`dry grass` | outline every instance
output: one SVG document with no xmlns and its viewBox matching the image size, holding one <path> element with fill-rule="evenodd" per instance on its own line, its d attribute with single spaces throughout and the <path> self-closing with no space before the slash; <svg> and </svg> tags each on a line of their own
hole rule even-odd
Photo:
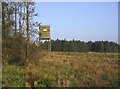
<svg viewBox="0 0 120 89">
<path fill-rule="evenodd" d="M 102 87 L 114 87 L 118 85 L 117 83 L 118 81 L 118 66 L 117 62 L 118 58 L 118 54 L 114 53 L 74 53 L 70 52 L 72 53 L 52 52 L 46 52 L 38 54 L 37 55 L 37 61 L 36 61 L 32 63 L 31 62 L 20 68 L 18 68 L 14 69 L 16 67 L 11 67 L 17 72 L 18 72 L 17 69 L 19 69 L 19 73 L 17 74 L 22 74 L 19 76 L 25 76 L 25 78 L 23 80 L 21 85 L 18 83 L 19 86 L 25 86 L 24 82 L 25 83 L 30 83 L 27 81 L 31 81 L 29 79 L 34 82 L 40 82 L 40 84 L 35 85 L 37 86 L 46 87 L 51 86 L 51 87 L 55 86 L 64 87 Z M 11 82 L 9 84 L 8 80 L 6 80 L 5 76 L 8 76 L 4 70 L 8 70 L 6 71 L 12 74 L 11 70 L 8 64 L 4 64 L 6 65 L 3 65 L 3 81 L 4 81 L 6 86 L 8 86 L 11 84 L 12 84 L 11 86 L 17 86 L 17 83 L 14 84 L 16 85 L 13 85 L 15 81 L 17 81 L 16 79 L 12 79 L 12 77 L 10 77 Z M 42 54 L 42 57 L 38 57 L 38 56 Z M 32 73 L 31 74 L 31 75 L 28 74 Z M 36 60 L 35 58 L 34 60 Z M 16 77 L 15 75 L 14 77 Z M 31 77 L 33 78 L 30 78 Z"/>
</svg>

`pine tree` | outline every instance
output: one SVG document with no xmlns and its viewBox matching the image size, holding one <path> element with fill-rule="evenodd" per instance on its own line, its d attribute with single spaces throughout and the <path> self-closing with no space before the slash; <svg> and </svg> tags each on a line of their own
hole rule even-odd
<svg viewBox="0 0 120 89">
<path fill-rule="evenodd" d="M 108 41 L 105 41 L 104 44 L 104 52 L 111 52 L 112 50 L 110 45 Z"/>
</svg>

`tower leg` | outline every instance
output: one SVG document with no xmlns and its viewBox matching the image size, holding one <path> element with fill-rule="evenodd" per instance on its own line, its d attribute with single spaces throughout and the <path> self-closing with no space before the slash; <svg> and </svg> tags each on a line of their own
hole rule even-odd
<svg viewBox="0 0 120 89">
<path fill-rule="evenodd" d="M 51 51 L 51 39 L 49 39 L 48 42 L 48 51 Z"/>
</svg>

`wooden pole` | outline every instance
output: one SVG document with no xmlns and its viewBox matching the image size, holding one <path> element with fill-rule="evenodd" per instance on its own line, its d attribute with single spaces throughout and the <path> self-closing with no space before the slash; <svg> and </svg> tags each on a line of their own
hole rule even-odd
<svg viewBox="0 0 120 89">
<path fill-rule="evenodd" d="M 48 39 L 48 51 L 51 51 L 51 39 Z"/>
<path fill-rule="evenodd" d="M 51 50 L 51 38 L 49 41 L 50 45 L 49 43 L 50 47 L 50 52 Z"/>
</svg>

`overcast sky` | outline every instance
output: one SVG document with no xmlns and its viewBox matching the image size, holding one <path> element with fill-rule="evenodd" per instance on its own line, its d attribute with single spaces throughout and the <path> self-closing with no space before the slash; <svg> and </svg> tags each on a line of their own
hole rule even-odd
<svg viewBox="0 0 120 89">
<path fill-rule="evenodd" d="M 118 40 L 118 6 L 117 2 L 79 2 L 80 3 L 74 2 L 37 2 L 36 5 L 36 11 L 39 15 L 33 20 L 43 23 L 42 24 L 50 25 L 51 27 L 51 38 L 54 39 L 63 39 L 72 40 L 72 39 L 84 41 L 98 41 L 105 40 L 117 42 Z"/>
</svg>

